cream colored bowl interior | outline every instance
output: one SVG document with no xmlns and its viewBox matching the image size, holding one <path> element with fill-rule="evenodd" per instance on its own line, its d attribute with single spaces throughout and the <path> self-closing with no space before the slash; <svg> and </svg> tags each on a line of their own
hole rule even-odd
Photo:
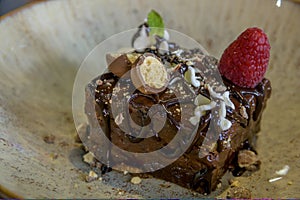
<svg viewBox="0 0 300 200">
<path fill-rule="evenodd" d="M 72 88 L 76 72 L 83 60 L 96 45 L 113 34 L 135 27 L 141 23 L 150 9 L 155 9 L 162 15 L 168 28 L 180 31 L 196 39 L 213 55 L 219 57 L 226 46 L 241 32 L 248 27 L 255 26 L 261 27 L 268 34 L 272 48 L 270 65 L 266 76 L 272 81 L 273 93 L 264 114 L 258 144 L 259 156 L 262 162 L 261 169 L 251 176 L 237 178 L 240 185 L 251 190 L 253 197 L 299 197 L 300 172 L 300 97 L 299 93 L 300 61 L 300 28 L 299 24 L 300 14 L 300 4 L 284 0 L 280 8 L 276 7 L 275 0 L 229 0 L 173 1 L 169 0 L 159 1 L 130 0 L 123 1 L 77 0 L 65 1 L 48 1 L 34 4 L 11 15 L 1 18 L 0 27 L 0 185 L 2 192 L 9 190 L 14 194 L 28 198 L 75 198 L 162 197 L 202 197 L 178 186 L 154 179 L 144 179 L 140 185 L 131 185 L 128 181 L 128 176 L 114 172 L 105 176 L 103 181 L 85 183 L 84 178 L 90 168 L 81 161 L 82 150 L 74 142 L 75 129 L 72 116 Z M 290 165 L 290 171 L 282 180 L 269 184 L 268 179 L 276 177 L 275 171 L 280 169 L 285 165 Z M 209 196 L 225 196 L 226 179 L 220 188 Z M 54 144 L 46 144 L 43 139 L 47 135 L 55 135 Z"/>
</svg>

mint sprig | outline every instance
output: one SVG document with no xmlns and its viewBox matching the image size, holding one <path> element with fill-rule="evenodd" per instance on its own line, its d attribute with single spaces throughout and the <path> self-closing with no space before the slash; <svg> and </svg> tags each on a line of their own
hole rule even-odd
<svg viewBox="0 0 300 200">
<path fill-rule="evenodd" d="M 157 35 L 161 37 L 165 36 L 164 35 L 164 23 L 162 18 L 156 11 L 152 10 L 148 13 L 147 21 L 150 28 L 150 35 Z"/>
</svg>

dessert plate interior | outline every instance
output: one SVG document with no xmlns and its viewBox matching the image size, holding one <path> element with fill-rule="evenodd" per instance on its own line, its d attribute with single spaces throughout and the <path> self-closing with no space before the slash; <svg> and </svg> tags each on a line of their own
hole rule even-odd
<svg viewBox="0 0 300 200">
<path fill-rule="evenodd" d="M 140 1 L 136 0 L 124 1 L 86 1 L 74 0 L 72 1 L 48 1 L 34 4 L 2 18 L 0 22 L 0 136 L 0 194 L 30 198 L 107 198 L 130 197 L 134 198 L 161 197 L 203 197 L 200 195 L 167 182 L 151 178 L 145 179 L 138 185 L 131 185 L 129 175 L 113 172 L 103 177 L 103 181 L 85 182 L 85 177 L 90 169 L 82 160 L 83 151 L 74 139 L 75 131 L 72 115 L 72 91 L 75 75 L 82 61 L 96 45 L 113 34 L 136 27 L 142 22 L 150 9 L 155 9 L 162 15 L 168 28 L 180 31 L 196 39 L 213 55 L 219 58 L 223 50 L 241 32 L 248 27 L 255 26 L 261 27 L 268 34 L 272 48 L 270 65 L 266 77 L 271 80 L 273 92 L 263 116 L 257 149 L 262 162 L 261 169 L 250 176 L 237 177 L 240 185 L 250 190 L 253 197 L 300 197 L 298 187 L 300 183 L 300 139 L 299 134 L 300 106 L 299 83 L 300 71 L 300 29 L 298 19 L 300 19 L 300 5 L 294 2 L 283 1 L 281 7 L 277 7 L 275 1 L 248 0 L 227 0 L 220 2 L 210 0 L 182 2 L 169 0 L 161 1 Z M 281 180 L 271 183 L 267 180 L 279 176 L 274 173 L 285 165 L 290 165 L 290 171 Z M 224 179 L 220 188 L 208 196 L 225 197 L 229 175 Z M 100 72 L 95 71 L 95 77 Z"/>
</svg>

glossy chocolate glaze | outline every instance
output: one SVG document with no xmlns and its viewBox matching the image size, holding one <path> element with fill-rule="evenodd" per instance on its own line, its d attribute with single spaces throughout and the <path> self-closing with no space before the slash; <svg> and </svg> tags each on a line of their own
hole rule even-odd
<svg viewBox="0 0 300 200">
<path fill-rule="evenodd" d="M 230 99 L 235 105 L 235 110 L 227 108 L 227 117 L 232 122 L 232 126 L 229 130 L 221 132 L 219 127 L 213 127 L 216 133 L 220 133 L 218 141 L 213 143 L 214 147 L 206 147 L 211 150 L 209 154 L 203 157 L 199 157 L 200 147 L 203 147 L 203 143 L 210 123 L 212 119 L 212 115 L 209 111 L 200 121 L 197 133 L 190 148 L 172 164 L 155 172 L 149 173 L 155 177 L 163 179 L 194 190 L 201 193 L 209 193 L 216 188 L 221 178 L 227 170 L 232 171 L 234 175 L 240 175 L 244 169 L 238 168 L 236 158 L 239 150 L 244 149 L 254 149 L 257 135 L 256 134 L 260 128 L 260 123 L 262 112 L 271 93 L 270 81 L 264 79 L 253 89 L 248 89 L 237 87 L 223 77 L 223 81 L 230 93 Z M 112 143 L 125 150 L 133 152 L 150 152 L 161 148 L 168 144 L 174 137 L 179 127 L 180 120 L 189 125 L 188 119 L 180 119 L 180 113 L 178 113 L 179 103 L 185 105 L 186 112 L 193 114 L 195 107 L 193 103 L 194 99 L 187 98 L 177 99 L 175 95 L 166 90 L 158 94 L 143 94 L 137 90 L 132 94 L 128 96 L 129 110 L 129 115 L 125 115 L 123 123 L 131 129 L 135 129 L 128 120 L 130 118 L 136 123 L 142 126 L 149 124 L 150 120 L 147 114 L 150 107 L 155 104 L 159 104 L 163 106 L 167 114 L 167 121 L 163 129 L 158 133 L 154 133 L 152 137 L 146 138 L 138 138 L 124 133 L 116 124 L 111 112 L 110 103 L 112 92 L 120 78 L 111 73 L 106 73 L 95 79 L 86 87 L 86 105 L 85 109 L 90 123 L 91 131 L 97 131 L 96 125 L 90 114 L 93 110 L 96 110 L 96 116 L 107 137 Z M 187 64 L 176 57 L 168 55 L 160 55 L 162 61 L 168 61 L 176 64 L 180 64 L 176 71 L 182 74 L 187 70 Z M 132 86 L 129 78 L 123 80 L 122 87 L 119 87 L 118 98 L 125 98 L 127 89 Z M 202 88 L 191 88 L 196 95 L 200 93 L 208 97 L 208 91 Z M 245 107 L 247 118 L 240 113 L 241 107 Z M 182 80 L 179 84 L 182 87 L 191 87 Z M 146 51 L 153 53 L 158 53 L 148 48 Z M 90 151 L 97 147 L 89 147 Z M 208 62 L 217 62 L 210 59 Z M 170 149 L 170 153 L 175 150 L 177 149 Z M 102 146 L 100 140 L 98 145 Z M 132 132 L 138 132 L 137 129 Z"/>
</svg>

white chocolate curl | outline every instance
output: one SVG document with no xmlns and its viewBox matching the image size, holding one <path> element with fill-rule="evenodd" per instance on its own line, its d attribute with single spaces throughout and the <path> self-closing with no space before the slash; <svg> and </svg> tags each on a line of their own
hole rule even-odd
<svg viewBox="0 0 300 200">
<path fill-rule="evenodd" d="M 162 41 L 160 44 L 159 49 L 158 50 L 160 54 L 164 54 L 168 52 L 169 50 L 169 46 L 167 41 Z"/>
<path fill-rule="evenodd" d="M 286 165 L 280 170 L 276 171 L 277 176 L 278 175 L 282 175 L 283 176 L 287 174 L 290 168 L 288 165 Z"/>
<path fill-rule="evenodd" d="M 145 49 L 146 48 L 150 46 L 150 40 L 148 36 L 147 37 L 146 27 L 144 26 L 143 25 L 140 31 L 140 34 L 135 40 L 133 44 L 133 48 L 134 48 L 138 51 L 144 51 Z"/>
<path fill-rule="evenodd" d="M 185 80 L 190 83 L 195 87 L 199 87 L 200 86 L 200 82 L 196 76 L 196 73 L 194 68 L 189 66 L 187 71 L 185 73 Z"/>
<path fill-rule="evenodd" d="M 230 100 L 229 95 L 229 91 L 225 91 L 227 92 L 224 92 L 222 96 L 223 96 L 223 99 L 226 105 L 227 106 L 233 109 L 235 109 L 235 107 L 232 101 Z"/>
<path fill-rule="evenodd" d="M 224 92 L 222 95 L 214 91 L 212 87 L 210 85 L 206 84 L 205 83 L 205 88 L 208 90 L 210 95 L 212 99 L 212 101 L 208 100 L 207 98 L 200 94 L 195 98 L 194 104 L 197 106 L 194 111 L 194 116 L 189 119 L 191 120 L 189 120 L 193 125 L 197 125 L 197 124 L 200 120 L 200 118 L 206 114 L 206 111 L 211 110 L 216 107 L 217 104 L 216 101 L 220 102 L 220 107 L 218 111 L 219 118 L 218 122 L 220 127 L 222 131 L 228 130 L 232 125 L 231 121 L 229 121 L 226 117 L 227 109 L 226 111 L 226 106 L 231 107 L 229 108 L 235 109 L 235 107 L 229 97 L 229 91 Z M 187 79 L 196 80 L 195 77 L 195 72 L 191 66 L 188 71 L 191 74 L 188 74 L 184 77 Z"/>
</svg>

